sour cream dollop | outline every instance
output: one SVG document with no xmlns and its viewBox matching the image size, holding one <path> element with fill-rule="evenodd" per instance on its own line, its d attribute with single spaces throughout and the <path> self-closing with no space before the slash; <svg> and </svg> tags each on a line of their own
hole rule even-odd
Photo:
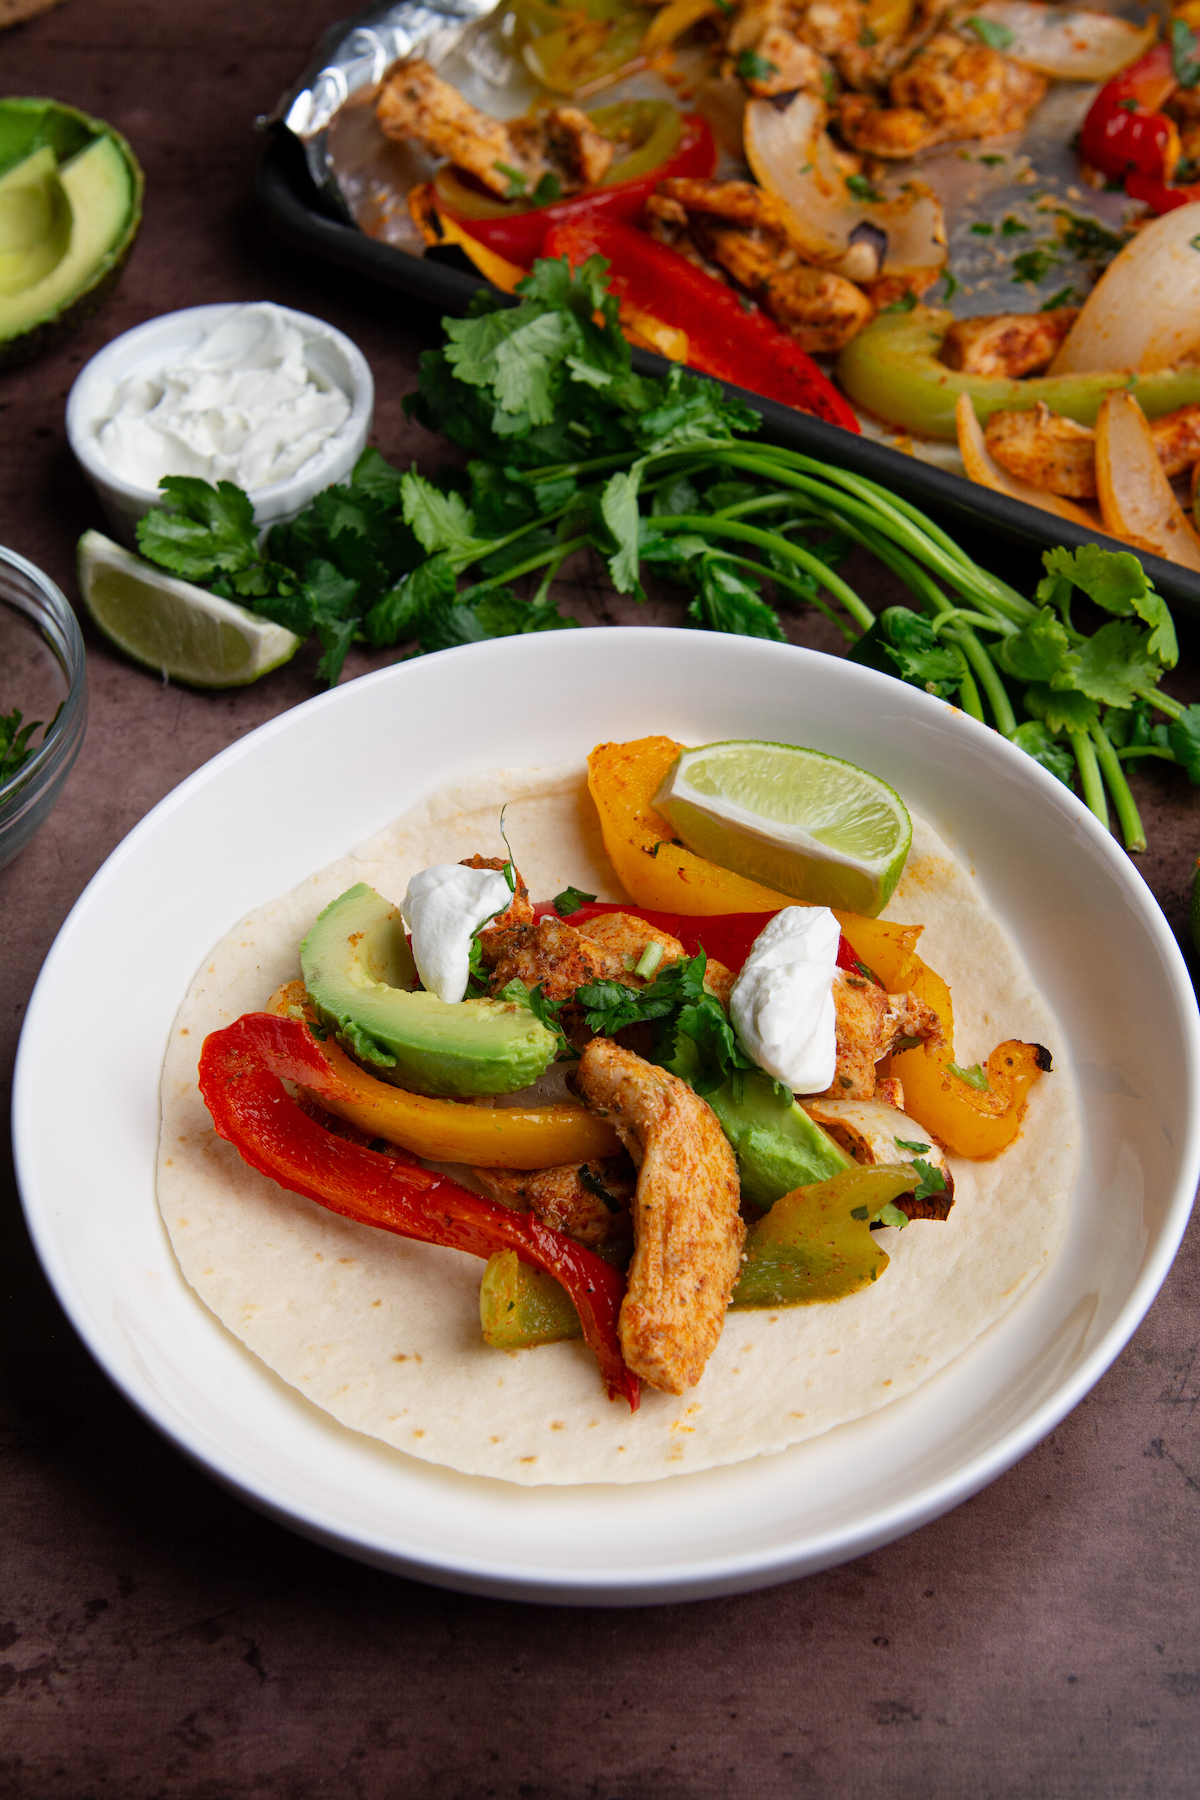
<svg viewBox="0 0 1200 1800">
<path fill-rule="evenodd" d="M 95 438 L 99 453 L 111 472 L 135 485 L 154 489 L 165 474 L 197 476 L 212 482 L 226 479 L 249 491 L 263 488 L 296 474 L 344 424 L 352 405 L 341 388 L 310 367 L 305 357 L 306 336 L 280 307 L 265 303 L 242 306 L 230 313 L 195 345 L 153 376 L 133 374 L 116 386 Z"/>
<path fill-rule="evenodd" d="M 411 933 L 413 956 L 424 987 L 445 1003 L 461 1002 L 468 987 L 471 939 L 485 922 L 509 906 L 512 896 L 503 872 L 450 864 L 431 867 L 412 877 L 399 910 Z"/>
<path fill-rule="evenodd" d="M 758 936 L 730 994 L 730 1015 L 745 1050 L 765 1071 L 798 1093 L 818 1093 L 829 1087 L 834 1077 L 836 1062 L 836 1020 L 832 989 L 840 932 L 837 919 L 828 907 L 787 907 L 777 914 Z"/>
</svg>

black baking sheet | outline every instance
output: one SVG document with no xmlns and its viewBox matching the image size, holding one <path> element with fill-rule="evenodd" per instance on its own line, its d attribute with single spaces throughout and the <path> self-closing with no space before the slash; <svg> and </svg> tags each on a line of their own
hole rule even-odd
<svg viewBox="0 0 1200 1800">
<path fill-rule="evenodd" d="M 873 441 L 725 383 L 726 391 L 751 405 L 764 418 L 763 438 L 870 478 L 915 503 L 979 529 L 1043 549 L 1061 545 L 1073 549 L 1094 541 L 1119 550 L 1129 547 Z M 356 226 L 326 211 L 309 175 L 299 142 L 285 128 L 277 128 L 259 165 L 256 187 L 259 203 L 273 229 L 290 244 L 451 313 L 462 313 L 484 279 L 432 256 L 418 257 L 366 235 Z M 1200 615 L 1200 575 L 1148 553 L 1138 553 L 1157 590 L 1182 609 Z M 656 355 L 634 349 L 633 364 L 641 373 L 662 375 L 670 365 Z"/>
</svg>

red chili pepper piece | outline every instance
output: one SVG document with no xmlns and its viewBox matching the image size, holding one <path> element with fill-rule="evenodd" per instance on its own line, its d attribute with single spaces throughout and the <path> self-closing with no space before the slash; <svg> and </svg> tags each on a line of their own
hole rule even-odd
<svg viewBox="0 0 1200 1800">
<path fill-rule="evenodd" d="M 625 1276 L 585 1247 L 527 1214 L 501 1206 L 422 1166 L 402 1151 L 386 1157 L 338 1138 L 306 1115 L 281 1085 L 284 1078 L 330 1095 L 342 1086 L 302 1022 L 266 1014 L 248 1014 L 205 1039 L 199 1066 L 199 1088 L 219 1136 L 232 1144 L 246 1163 L 283 1187 L 340 1214 L 401 1236 L 459 1249 L 486 1259 L 497 1250 L 511 1249 L 558 1280 L 571 1297 L 611 1398 L 621 1394 L 637 1410 L 640 1383 L 624 1362 L 617 1333 L 617 1318 L 625 1288 Z"/>
<path fill-rule="evenodd" d="M 716 148 L 708 125 L 700 115 L 687 114 L 682 117 L 680 140 L 673 154 L 644 176 L 595 189 L 567 200 L 502 218 L 488 219 L 456 218 L 464 231 L 509 261 L 529 269 L 541 254 L 547 231 L 579 219 L 605 218 L 634 223 L 640 216 L 647 199 L 663 179 L 678 177 L 709 178 L 716 167 Z"/>
<path fill-rule="evenodd" d="M 1173 122 L 1160 110 L 1177 86 L 1170 44 L 1162 43 L 1102 87 L 1088 113 L 1081 131 L 1080 148 L 1085 163 L 1107 175 L 1120 178 L 1128 174 L 1155 177 L 1168 184 L 1179 154 L 1179 137 Z"/>
<path fill-rule="evenodd" d="M 1131 173 L 1126 177 L 1125 188 L 1129 197 L 1149 205 L 1156 214 L 1162 215 L 1182 205 L 1200 201 L 1200 184 L 1175 187 L 1168 186 L 1160 179 L 1153 176 Z"/>
<path fill-rule="evenodd" d="M 860 429 L 852 408 L 797 343 L 726 286 L 644 232 L 617 220 L 599 217 L 578 220 L 549 230 L 543 244 L 544 257 L 566 257 L 575 268 L 597 253 L 610 263 L 609 289 L 617 298 L 688 334 L 690 367 L 856 432 Z"/>
</svg>

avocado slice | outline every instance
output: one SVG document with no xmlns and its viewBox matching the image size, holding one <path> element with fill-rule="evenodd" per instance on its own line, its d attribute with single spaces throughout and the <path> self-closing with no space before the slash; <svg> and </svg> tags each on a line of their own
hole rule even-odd
<svg viewBox="0 0 1200 1800">
<path fill-rule="evenodd" d="M 768 1075 L 758 1068 L 745 1071 L 736 1086 L 732 1080 L 704 1095 L 736 1154 L 743 1197 L 767 1211 L 787 1192 L 830 1178 L 854 1166 L 851 1157 Z M 691 1085 L 700 1060 L 692 1040 L 680 1034 L 674 1056 L 666 1067 Z"/>
<path fill-rule="evenodd" d="M 360 882 L 333 901 L 322 913 L 301 945 L 301 966 L 306 989 L 322 1020 L 334 1027 L 347 1049 L 377 1077 L 409 1091 L 442 1098 L 515 1092 L 534 1082 L 554 1058 L 558 1039 L 526 1009 L 510 1003 L 478 999 L 449 1004 L 426 992 L 411 991 L 416 972 L 399 910 L 368 885 Z"/>
<path fill-rule="evenodd" d="M 115 285 L 141 222 L 142 173 L 124 139 L 101 121 L 42 99 L 0 101 L 0 369 L 33 359 L 93 314 Z"/>
<path fill-rule="evenodd" d="M 71 232 L 71 208 L 59 178 L 54 151 L 47 144 L 0 177 L 0 297 L 9 296 L 36 285 L 62 260 L 68 246 Z"/>
</svg>

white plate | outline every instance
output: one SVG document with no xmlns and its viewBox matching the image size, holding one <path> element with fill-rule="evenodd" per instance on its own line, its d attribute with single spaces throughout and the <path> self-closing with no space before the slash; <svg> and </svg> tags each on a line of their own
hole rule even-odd
<svg viewBox="0 0 1200 1800">
<path fill-rule="evenodd" d="M 1066 788 L 995 734 L 938 700 L 846 661 L 764 642 L 684 631 L 612 629 L 501 640 L 399 665 L 312 700 L 231 746 L 164 800 L 108 859 L 65 923 L 36 986 L 20 1045 L 14 1095 L 16 1165 L 30 1227 L 46 1272 L 85 1343 L 129 1399 L 177 1445 L 238 1494 L 301 1531 L 371 1563 L 466 1590 L 549 1601 L 627 1604 L 740 1592 L 828 1567 L 903 1535 L 987 1484 L 1050 1431 L 1108 1367 L 1153 1301 L 1183 1233 L 1200 1170 L 1200 1136 L 1189 1103 L 1197 1081 L 1200 1023 L 1186 968 L 1158 906 L 1127 857 Z M 1082 1162 L 1064 1242 L 1048 1271 L 973 1348 L 908 1398 L 779 1456 L 631 1488 L 528 1489 L 441 1472 L 340 1427 L 272 1375 L 211 1316 L 181 1279 L 153 1196 L 160 1068 L 173 1015 L 204 955 L 242 913 L 329 862 L 431 790 L 475 769 L 560 762 L 606 740 L 659 732 L 693 743 L 743 735 L 812 745 L 875 769 L 932 821 L 978 874 L 991 905 L 1009 924 L 1062 1026 L 1055 1053 L 1079 1081 L 1084 1123 Z"/>
</svg>

